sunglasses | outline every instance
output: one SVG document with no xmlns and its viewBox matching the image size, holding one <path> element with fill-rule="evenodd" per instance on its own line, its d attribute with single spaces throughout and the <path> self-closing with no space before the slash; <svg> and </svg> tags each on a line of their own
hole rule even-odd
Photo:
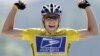
<svg viewBox="0 0 100 56">
<path fill-rule="evenodd" d="M 44 18 L 49 19 L 55 19 L 59 18 L 60 15 L 56 14 L 48 14 L 44 15 Z"/>
</svg>

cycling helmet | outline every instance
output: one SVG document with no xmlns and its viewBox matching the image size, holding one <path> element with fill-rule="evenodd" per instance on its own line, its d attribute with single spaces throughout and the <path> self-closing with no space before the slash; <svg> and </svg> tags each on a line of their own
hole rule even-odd
<svg viewBox="0 0 100 56">
<path fill-rule="evenodd" d="M 46 5 L 44 5 L 42 10 L 41 11 L 41 12 L 42 15 L 53 14 L 59 15 L 63 12 L 60 10 L 60 6 L 59 5 L 55 5 L 51 3 L 52 4 Z"/>
</svg>

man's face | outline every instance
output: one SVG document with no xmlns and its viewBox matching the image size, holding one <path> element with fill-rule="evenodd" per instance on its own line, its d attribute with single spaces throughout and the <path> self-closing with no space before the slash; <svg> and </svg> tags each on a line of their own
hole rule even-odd
<svg viewBox="0 0 100 56">
<path fill-rule="evenodd" d="M 43 19 L 44 25 L 46 30 L 50 33 L 54 33 L 57 29 L 59 25 L 60 21 L 60 16 L 54 15 L 50 16 L 52 15 L 48 16 L 49 15 L 43 17 Z"/>
</svg>

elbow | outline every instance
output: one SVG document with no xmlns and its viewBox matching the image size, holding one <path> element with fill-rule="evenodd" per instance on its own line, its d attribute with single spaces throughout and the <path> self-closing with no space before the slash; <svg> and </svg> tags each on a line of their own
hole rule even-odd
<svg viewBox="0 0 100 56">
<path fill-rule="evenodd" d="M 2 34 L 6 34 L 10 32 L 10 30 L 4 30 L 4 28 L 1 32 Z"/>
<path fill-rule="evenodd" d="M 88 33 L 89 31 L 90 35 L 95 36 L 99 35 L 99 33 L 98 28 L 93 28 L 95 29 L 88 28 Z"/>
<path fill-rule="evenodd" d="M 5 33 L 5 32 L 4 28 L 1 32 L 1 33 Z"/>
<path fill-rule="evenodd" d="M 8 32 L 4 30 L 1 31 L 2 34 L 6 34 Z"/>
<path fill-rule="evenodd" d="M 91 31 L 91 35 L 95 36 L 99 35 L 99 32 L 97 31 Z"/>
<path fill-rule="evenodd" d="M 11 28 L 3 28 L 1 32 L 1 33 L 5 34 L 11 32 L 9 31 L 13 31 L 13 30 L 12 26 Z"/>
<path fill-rule="evenodd" d="M 97 32 L 92 34 L 95 36 L 99 35 L 99 33 Z"/>
<path fill-rule="evenodd" d="M 98 30 L 95 34 L 95 35 L 99 35 L 99 34 Z"/>
</svg>

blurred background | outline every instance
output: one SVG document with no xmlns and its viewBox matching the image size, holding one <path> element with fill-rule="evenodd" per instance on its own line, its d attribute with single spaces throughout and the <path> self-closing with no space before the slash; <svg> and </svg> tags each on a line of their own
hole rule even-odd
<svg viewBox="0 0 100 56">
<path fill-rule="evenodd" d="M 81 9 L 78 8 L 77 3 L 78 0 L 27 0 L 27 5 L 25 10 L 22 10 L 24 11 L 19 10 L 16 16 L 15 22 L 15 26 L 13 27 L 18 28 L 43 28 L 42 22 L 41 19 L 41 12 L 40 14 L 43 5 L 52 3 L 60 5 L 62 9 L 63 13 L 61 19 L 62 17 L 62 20 L 60 25 L 61 29 L 62 27 L 65 28 L 67 28 L 82 29 L 86 28 L 87 24 L 85 11 Z M 9 37 L 5 36 L 0 33 L 0 52 L 0 56 L 32 56 L 32 51 L 30 46 L 28 42 L 27 41 L 23 41 L 14 39 L 12 39 Z M 72 45 L 70 50 L 72 51 L 69 53 L 69 56 L 99 56 L 100 54 L 100 35 L 98 35 L 91 39 L 83 41 L 76 42 L 75 41 Z M 13 3 L 17 2 L 19 0 L 0 0 L 0 31 L 1 33 L 2 27 L 13 5 Z M 99 7 L 100 3 L 100 0 L 88 0 L 92 6 L 93 11 L 96 18 L 97 23 L 98 25 L 99 30 L 100 28 L 100 5 Z M 100 33 L 100 30 L 99 31 Z"/>
</svg>

